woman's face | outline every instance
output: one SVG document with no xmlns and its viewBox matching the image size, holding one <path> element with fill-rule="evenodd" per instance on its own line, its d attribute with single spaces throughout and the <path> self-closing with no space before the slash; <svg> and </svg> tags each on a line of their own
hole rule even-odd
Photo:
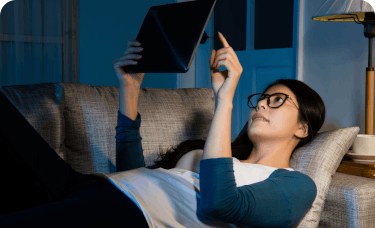
<svg viewBox="0 0 375 228">
<path fill-rule="evenodd" d="M 298 114 L 298 105 L 297 100 L 294 94 L 288 87 L 278 84 L 280 85 L 275 85 L 270 88 L 264 93 L 270 95 L 276 93 L 284 93 L 290 96 L 292 99 L 287 98 L 284 104 L 278 108 L 270 108 L 267 104 L 267 99 L 261 100 L 258 104 L 259 109 L 252 109 L 249 116 L 248 125 L 247 131 L 249 139 L 255 144 L 259 144 L 262 140 L 267 141 L 278 140 L 276 141 L 290 140 L 293 136 L 298 130 L 299 126 L 297 122 Z M 253 121 L 253 117 L 257 112 L 265 116 L 268 122 L 261 120 L 257 120 Z"/>
</svg>

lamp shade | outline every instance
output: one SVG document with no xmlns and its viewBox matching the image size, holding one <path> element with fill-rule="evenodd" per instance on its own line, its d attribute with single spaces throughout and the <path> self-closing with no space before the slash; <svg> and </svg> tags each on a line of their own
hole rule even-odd
<svg viewBox="0 0 375 228">
<path fill-rule="evenodd" d="M 354 21 L 358 20 L 363 22 L 369 19 L 371 20 L 375 20 L 374 15 L 374 10 L 372 6 L 368 2 L 361 0 L 327 0 L 314 15 L 312 18 L 313 20 L 324 21 Z"/>
</svg>

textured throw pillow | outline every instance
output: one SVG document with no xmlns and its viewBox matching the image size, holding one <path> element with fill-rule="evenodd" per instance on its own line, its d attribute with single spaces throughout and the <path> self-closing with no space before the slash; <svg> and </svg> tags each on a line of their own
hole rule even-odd
<svg viewBox="0 0 375 228">
<path fill-rule="evenodd" d="M 297 227 L 300 228 L 304 227 L 313 228 L 318 227 L 321 215 L 324 209 L 324 205 L 333 176 L 338 168 L 342 159 L 352 145 L 360 129 L 357 125 L 353 127 L 343 128 L 318 133 L 311 142 L 300 148 L 295 151 L 290 160 L 290 167 L 297 171 L 305 174 L 312 178 L 317 187 L 317 195 L 310 209 L 305 215 Z M 237 138 L 241 135 L 246 134 L 248 122 L 246 124 Z"/>
</svg>

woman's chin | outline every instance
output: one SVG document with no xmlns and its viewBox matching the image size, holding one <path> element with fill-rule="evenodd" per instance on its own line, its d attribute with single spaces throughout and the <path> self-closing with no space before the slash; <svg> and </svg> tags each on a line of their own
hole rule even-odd
<svg viewBox="0 0 375 228">
<path fill-rule="evenodd" d="M 257 120 L 259 121 L 252 122 L 250 123 L 249 128 L 249 129 L 253 129 L 251 128 L 255 129 L 262 128 L 262 126 L 264 126 L 269 123 L 262 120 Z"/>
<path fill-rule="evenodd" d="M 249 126 L 247 133 L 248 131 L 248 135 L 249 139 L 251 137 L 262 137 L 266 135 L 267 135 L 264 127 L 261 126 L 257 124 L 253 124 L 255 125 L 250 125 L 250 128 Z"/>
</svg>

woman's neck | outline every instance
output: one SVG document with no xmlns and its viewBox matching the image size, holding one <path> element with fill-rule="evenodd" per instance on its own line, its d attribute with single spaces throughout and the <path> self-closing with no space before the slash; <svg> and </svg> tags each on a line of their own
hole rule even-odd
<svg viewBox="0 0 375 228">
<path fill-rule="evenodd" d="M 290 157 L 292 152 L 295 147 L 294 145 L 290 145 L 290 143 L 286 145 L 274 144 L 269 145 L 263 144 L 261 145 L 263 146 L 254 145 L 253 149 L 250 154 L 250 156 L 245 160 L 240 161 L 242 162 L 264 165 L 279 168 L 290 168 L 289 165 Z"/>
</svg>

